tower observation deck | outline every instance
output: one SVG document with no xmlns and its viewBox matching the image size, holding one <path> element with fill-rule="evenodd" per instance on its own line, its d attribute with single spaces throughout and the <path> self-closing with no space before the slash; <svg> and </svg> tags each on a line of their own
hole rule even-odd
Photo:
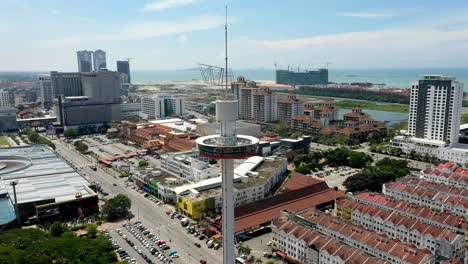
<svg viewBox="0 0 468 264">
<path fill-rule="evenodd" d="M 216 100 L 216 120 L 221 124 L 220 135 L 212 135 L 198 138 L 196 141 L 200 156 L 222 160 L 222 192 L 223 196 L 222 219 L 223 261 L 223 263 L 228 264 L 234 263 L 234 193 L 233 189 L 234 167 L 234 159 L 243 159 L 254 155 L 259 141 L 257 138 L 243 135 L 237 135 L 235 127 L 238 116 L 238 101 L 235 99 Z"/>
</svg>

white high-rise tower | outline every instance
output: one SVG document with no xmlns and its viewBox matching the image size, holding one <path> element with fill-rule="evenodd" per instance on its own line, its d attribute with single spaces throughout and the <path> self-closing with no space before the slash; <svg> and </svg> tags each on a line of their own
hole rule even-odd
<svg viewBox="0 0 468 264">
<path fill-rule="evenodd" d="M 236 135 L 236 121 L 238 118 L 238 102 L 234 95 L 228 92 L 228 68 L 227 45 L 227 14 L 226 14 L 225 37 L 226 53 L 225 62 L 226 60 L 225 98 L 216 101 L 216 119 L 220 124 L 220 135 L 214 135 L 198 138 L 196 142 L 201 156 L 214 159 L 221 159 L 222 175 L 222 194 L 223 198 L 222 211 L 222 226 L 223 264 L 231 264 L 235 263 L 234 228 L 234 192 L 233 188 L 234 170 L 234 159 L 243 159 L 255 155 L 256 150 L 259 140 L 255 137 L 240 135 Z"/>
<path fill-rule="evenodd" d="M 410 105 L 408 130 L 411 136 L 427 140 L 445 142 L 451 145 L 458 143 L 462 108 L 463 92 L 463 84 L 455 80 L 455 77 L 451 77 L 442 75 L 423 75 L 419 82 L 412 83 Z"/>
</svg>

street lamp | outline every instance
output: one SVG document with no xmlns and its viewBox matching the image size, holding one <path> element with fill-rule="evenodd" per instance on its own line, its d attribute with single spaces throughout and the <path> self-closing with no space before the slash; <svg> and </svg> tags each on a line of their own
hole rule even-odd
<svg viewBox="0 0 468 264">
<path fill-rule="evenodd" d="M 15 181 L 11 181 L 10 184 L 13 188 L 14 200 L 15 211 L 17 223 L 18 227 L 20 224 L 19 213 L 18 206 L 16 190 L 16 186 L 18 183 L 18 182 L 16 179 Z"/>
</svg>

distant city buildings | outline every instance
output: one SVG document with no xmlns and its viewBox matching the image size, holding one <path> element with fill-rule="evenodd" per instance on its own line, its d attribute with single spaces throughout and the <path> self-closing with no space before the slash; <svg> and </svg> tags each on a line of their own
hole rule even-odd
<svg viewBox="0 0 468 264">
<path fill-rule="evenodd" d="M 71 96 L 83 96 L 83 91 L 81 79 L 81 72 L 64 72 L 50 71 L 50 77 L 53 93 L 55 97 L 62 95 L 66 97 Z"/>
<path fill-rule="evenodd" d="M 11 107 L 10 98 L 10 93 L 6 90 L 0 90 L 0 109 L 7 108 Z"/>
<path fill-rule="evenodd" d="M 38 78 L 39 83 L 39 87 L 41 94 L 41 98 L 42 108 L 46 109 L 50 109 L 53 105 L 53 101 L 55 97 L 54 90 L 52 86 L 51 77 L 48 75 L 40 75 Z"/>
<path fill-rule="evenodd" d="M 89 51 L 85 50 L 81 51 L 77 51 L 78 72 L 86 72 L 99 71 L 107 68 L 106 61 L 106 52 L 99 49 L 95 51 Z"/>
<path fill-rule="evenodd" d="M 185 100 L 181 97 L 169 95 L 152 95 L 148 97 L 143 97 L 141 100 L 141 117 L 148 120 L 151 119 L 160 119 L 166 117 L 173 116 L 171 115 L 181 116 L 185 114 Z"/>
<path fill-rule="evenodd" d="M 93 52 L 91 51 L 84 50 L 82 51 L 77 51 L 78 73 L 79 72 L 89 72 L 93 71 L 93 65 L 92 56 Z"/>
<path fill-rule="evenodd" d="M 106 58 L 106 52 L 102 50 L 98 49 L 99 50 L 94 51 L 93 56 L 93 63 L 94 71 L 100 71 L 104 69 L 107 69 Z"/>
<path fill-rule="evenodd" d="M 127 79 L 126 82 L 122 82 L 125 83 L 131 83 L 130 67 L 129 63 L 130 62 L 126 60 L 124 61 L 117 61 L 117 71 L 121 74 L 125 74 Z"/>
<path fill-rule="evenodd" d="M 442 142 L 442 144 L 447 142 L 450 146 L 458 142 L 463 94 L 463 84 L 456 81 L 454 77 L 450 77 L 441 75 L 424 75 L 419 81 L 412 84 L 411 89 L 411 93 L 409 119 L 408 128 L 409 135 L 416 138 Z"/>
<path fill-rule="evenodd" d="M 74 73 L 69 82 L 64 82 L 64 91 L 79 91 L 77 84 L 81 82 L 82 96 L 71 96 L 59 95 L 57 100 L 54 101 L 54 109 L 61 124 L 65 127 L 73 127 L 78 128 L 87 126 L 97 128 L 103 126 L 110 127 L 112 120 L 121 120 L 120 111 L 120 105 L 121 101 L 120 94 L 120 82 L 119 73 L 105 70 L 97 72 Z M 80 82 L 74 78 L 76 73 L 80 76 Z"/>
<path fill-rule="evenodd" d="M 288 70 L 276 70 L 276 84 L 295 85 L 324 85 L 328 84 L 328 69 L 320 69 L 316 71 L 295 72 Z"/>
</svg>

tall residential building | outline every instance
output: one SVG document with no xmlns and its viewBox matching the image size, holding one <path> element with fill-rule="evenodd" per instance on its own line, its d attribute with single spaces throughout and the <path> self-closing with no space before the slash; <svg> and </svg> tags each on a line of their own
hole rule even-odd
<svg viewBox="0 0 468 264">
<path fill-rule="evenodd" d="M 408 127 L 410 135 L 417 138 L 434 141 L 444 142 L 448 142 L 450 146 L 454 144 L 458 143 L 461 114 L 462 109 L 463 89 L 463 84 L 456 81 L 454 77 L 439 75 L 424 75 L 419 81 L 412 83 L 410 104 L 409 121 Z"/>
<path fill-rule="evenodd" d="M 50 74 L 50 79 L 52 84 L 52 88 L 55 96 L 62 95 L 67 96 L 65 97 L 72 96 L 82 96 L 83 92 L 81 80 L 81 74 L 78 72 L 63 72 L 51 71 Z"/>
<path fill-rule="evenodd" d="M 10 93 L 8 91 L 4 90 L 0 90 L 0 108 L 7 108 L 11 107 L 10 98 Z"/>
<path fill-rule="evenodd" d="M 239 76 L 236 82 L 232 82 L 231 85 L 231 89 L 232 93 L 238 101 L 239 106 L 238 109 L 238 113 L 241 118 L 242 118 L 242 103 L 241 88 L 245 88 L 247 87 L 252 88 L 256 88 L 257 86 L 255 81 L 247 81 L 244 76 Z"/>
<path fill-rule="evenodd" d="M 77 51 L 77 55 L 78 69 L 79 72 L 91 72 L 92 70 L 92 51 L 82 50 L 84 51 Z"/>
<path fill-rule="evenodd" d="M 284 99 L 282 99 L 278 100 L 278 121 L 284 124 L 288 127 L 292 126 L 291 125 L 291 121 L 293 117 L 304 114 L 304 103 L 295 97 L 296 96 L 291 95 Z"/>
<path fill-rule="evenodd" d="M 147 119 L 158 119 L 173 115 L 181 116 L 185 114 L 185 101 L 183 98 L 179 97 L 164 95 L 155 95 L 147 97 L 143 97 L 141 101 L 141 114 L 142 118 Z"/>
<path fill-rule="evenodd" d="M 121 74 L 125 74 L 127 77 L 127 83 L 131 83 L 130 70 L 130 68 L 129 61 L 117 61 L 117 71 Z"/>
<path fill-rule="evenodd" d="M 278 120 L 278 116 L 277 105 L 278 102 L 277 95 L 269 90 L 268 88 L 260 88 L 252 93 L 253 99 L 252 98 L 253 109 L 252 114 L 253 120 L 260 122 L 273 122 Z"/>
<path fill-rule="evenodd" d="M 121 89 L 120 84 L 120 76 L 118 72 L 112 71 L 103 70 L 103 71 L 88 73 L 81 73 L 81 79 L 83 91 L 83 95 L 103 103 L 113 103 L 120 104 Z"/>
<path fill-rule="evenodd" d="M 276 84 L 297 85 L 324 85 L 328 84 L 328 69 L 320 69 L 316 71 L 295 72 L 288 70 L 276 70 Z"/>
<path fill-rule="evenodd" d="M 53 101 L 55 97 L 55 95 L 54 91 L 52 87 L 51 77 L 48 75 L 39 75 L 39 85 L 41 93 L 41 98 L 42 108 L 47 109 L 51 108 L 53 105 Z"/>
<path fill-rule="evenodd" d="M 99 50 L 94 51 L 93 55 L 93 59 L 94 71 L 99 71 L 107 68 L 106 63 L 106 52 L 102 50 L 98 49 Z"/>
</svg>

